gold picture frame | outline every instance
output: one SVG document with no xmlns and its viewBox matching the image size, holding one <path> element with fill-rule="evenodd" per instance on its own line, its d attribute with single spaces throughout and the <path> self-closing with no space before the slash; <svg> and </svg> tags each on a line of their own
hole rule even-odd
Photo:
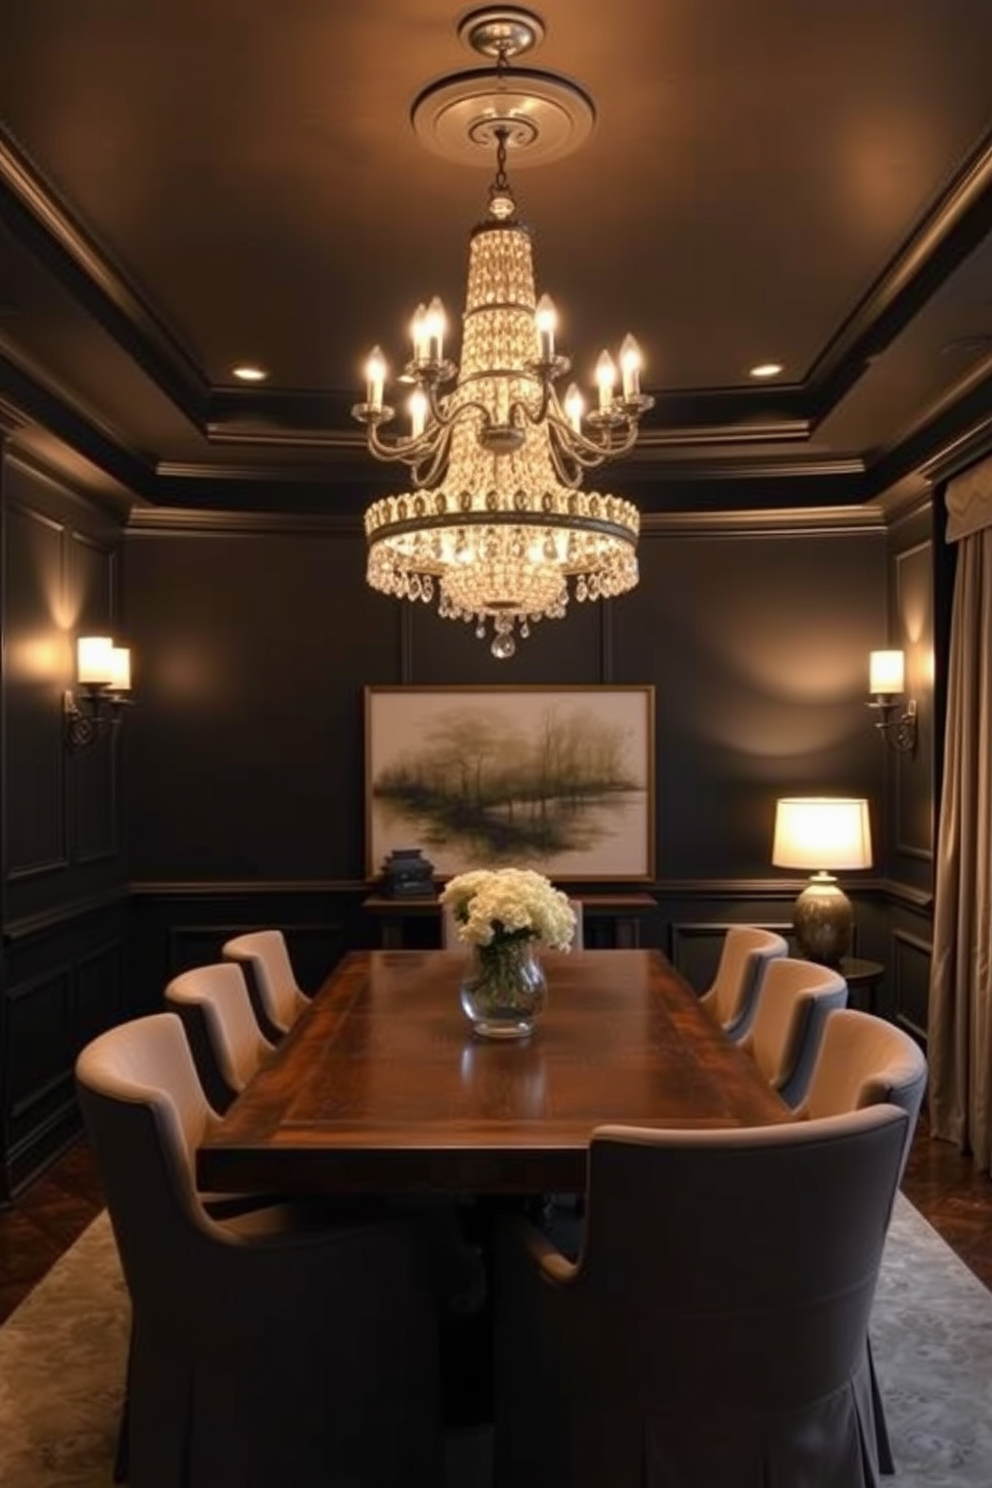
<svg viewBox="0 0 992 1488">
<path fill-rule="evenodd" d="M 376 878 L 392 850 L 420 847 L 440 878 L 478 867 L 516 866 L 536 869 L 557 882 L 646 882 L 655 878 L 654 688 L 650 686 L 477 686 L 438 687 L 368 686 L 365 690 L 365 805 L 367 877 Z"/>
</svg>

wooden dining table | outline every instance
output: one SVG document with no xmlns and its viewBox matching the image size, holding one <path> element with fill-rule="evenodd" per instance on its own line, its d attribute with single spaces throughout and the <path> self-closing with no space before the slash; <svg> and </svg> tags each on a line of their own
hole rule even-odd
<svg viewBox="0 0 992 1488">
<path fill-rule="evenodd" d="M 456 1192 L 496 1195 L 583 1191 L 590 1134 L 606 1123 L 654 1127 L 727 1127 L 776 1123 L 791 1119 L 791 1111 L 770 1088 L 747 1053 L 732 1044 L 701 1007 L 694 991 L 658 950 L 628 949 L 546 954 L 543 958 L 549 989 L 546 1007 L 528 1040 L 490 1041 L 475 1036 L 459 1005 L 459 983 L 466 959 L 461 951 L 357 951 L 344 956 L 280 1045 L 198 1150 L 198 1180 L 204 1188 L 220 1192 L 269 1189 L 298 1194 Z"/>
</svg>

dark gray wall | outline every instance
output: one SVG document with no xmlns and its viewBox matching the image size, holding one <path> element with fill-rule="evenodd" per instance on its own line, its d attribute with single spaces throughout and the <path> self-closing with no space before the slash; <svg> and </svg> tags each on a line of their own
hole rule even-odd
<svg viewBox="0 0 992 1488">
<path fill-rule="evenodd" d="M 5 458 L 0 473 L 2 500 L 3 600 L 2 794 L 3 974 L 0 1021 L 0 1196 L 16 1187 L 66 1141 L 77 1126 L 71 1071 L 76 1052 L 88 1039 L 123 1016 L 126 1008 L 127 874 L 123 826 L 120 740 L 110 735 L 84 751 L 70 752 L 65 745 L 61 695 L 73 682 L 75 636 L 116 626 L 119 599 L 120 524 L 55 481 L 16 460 Z"/>
<path fill-rule="evenodd" d="M 319 529 L 204 530 L 205 518 L 171 531 L 158 519 L 154 529 L 138 526 L 126 534 L 125 587 L 128 630 L 136 646 L 140 707 L 128 724 L 131 789 L 128 804 L 132 876 L 139 880 L 364 879 L 362 693 L 364 684 L 408 682 L 420 685 L 653 683 L 657 701 L 656 833 L 659 881 L 771 877 L 769 856 L 775 796 L 784 792 L 864 793 L 881 806 L 886 759 L 865 709 L 868 651 L 886 637 L 886 547 L 883 529 L 809 533 L 657 530 L 643 540 L 641 586 L 611 606 L 575 604 L 564 622 L 544 622 L 510 662 L 496 662 L 469 626 L 439 620 L 433 610 L 383 599 L 365 588 L 363 544 L 359 534 Z"/>
</svg>

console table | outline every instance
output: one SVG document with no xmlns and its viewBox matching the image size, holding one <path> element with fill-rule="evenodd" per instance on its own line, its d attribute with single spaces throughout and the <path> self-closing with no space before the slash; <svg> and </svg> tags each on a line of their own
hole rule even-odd
<svg viewBox="0 0 992 1488">
<path fill-rule="evenodd" d="M 635 949 L 642 944 L 641 930 L 645 919 L 657 911 L 657 899 L 646 893 L 570 894 L 582 905 L 585 943 L 589 949 Z M 410 943 L 410 928 L 415 922 L 434 921 L 435 925 L 434 944 L 439 946 L 441 910 L 437 898 L 427 897 L 403 899 L 373 894 L 363 900 L 362 909 L 377 921 L 379 948 L 392 950 L 408 948 Z"/>
</svg>

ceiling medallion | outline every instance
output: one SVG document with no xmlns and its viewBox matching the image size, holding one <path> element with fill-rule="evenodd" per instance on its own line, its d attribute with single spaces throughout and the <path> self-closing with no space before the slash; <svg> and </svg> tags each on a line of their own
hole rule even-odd
<svg viewBox="0 0 992 1488">
<path fill-rule="evenodd" d="M 555 348 L 555 308 L 546 294 L 537 300 L 530 235 L 519 219 L 506 170 L 507 155 L 542 163 L 568 152 L 593 124 L 593 105 L 575 83 L 511 66 L 516 57 L 544 38 L 543 22 L 529 11 L 506 7 L 474 11 L 462 21 L 458 34 L 496 66 L 436 82 L 415 101 L 411 117 L 419 135 L 450 158 L 478 161 L 479 151 L 495 148 L 496 166 L 485 219 L 471 233 L 460 363 L 444 356 L 445 315 L 437 298 L 414 316 L 412 354 L 398 380 L 409 385 L 409 432 L 387 438 L 382 431 L 396 413 L 384 400 L 387 371 L 383 354 L 376 346 L 366 365 L 366 398 L 352 413 L 366 427 L 368 448 L 378 460 L 405 462 L 411 469 L 411 491 L 374 502 L 365 514 L 369 585 L 399 598 L 437 603 L 440 616 L 474 623 L 480 640 L 491 630 L 493 656 L 507 659 L 537 620 L 564 617 L 570 596 L 581 602 L 625 593 L 637 584 L 638 511 L 621 497 L 582 490 L 583 473 L 634 448 L 641 417 L 655 401 L 640 390 L 641 350 L 629 334 L 620 347 L 619 368 L 605 350 L 597 363 L 598 403 L 588 414 L 574 382 L 560 398 L 557 386 L 571 365 Z M 530 91 L 533 78 L 551 79 L 558 89 Z M 459 154 L 447 147 L 457 132 L 462 142 Z"/>
</svg>

